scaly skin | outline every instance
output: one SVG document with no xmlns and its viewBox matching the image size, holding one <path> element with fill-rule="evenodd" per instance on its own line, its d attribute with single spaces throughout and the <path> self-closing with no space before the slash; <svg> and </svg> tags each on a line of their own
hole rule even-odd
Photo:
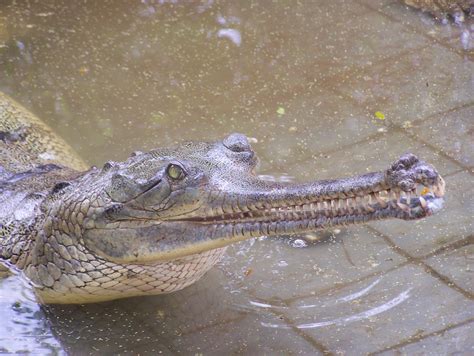
<svg viewBox="0 0 474 356">
<path fill-rule="evenodd" d="M 279 184 L 260 180 L 254 173 L 257 159 L 245 136 L 233 133 L 222 141 L 207 143 L 185 143 L 175 147 L 158 149 L 145 153 L 137 153 L 124 162 L 107 162 L 103 168 L 80 171 L 84 165 L 65 144 L 37 119 L 6 96 L 0 96 L 1 139 L 0 148 L 5 154 L 0 178 L 0 256 L 10 268 L 21 270 L 35 288 L 38 296 L 44 303 L 87 303 L 140 295 L 167 293 L 179 290 L 195 282 L 218 261 L 228 244 L 255 237 L 304 232 L 332 226 L 351 224 L 386 218 L 417 219 L 430 215 L 441 207 L 445 184 L 434 168 L 410 154 L 404 155 L 385 171 L 336 180 L 317 181 L 303 184 Z"/>
</svg>

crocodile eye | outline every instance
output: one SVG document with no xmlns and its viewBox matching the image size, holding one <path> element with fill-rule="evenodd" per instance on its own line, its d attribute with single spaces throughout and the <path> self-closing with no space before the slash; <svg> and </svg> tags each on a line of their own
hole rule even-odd
<svg viewBox="0 0 474 356">
<path fill-rule="evenodd" d="M 180 180 L 184 178 L 186 174 L 185 173 L 183 169 L 183 168 L 176 164 L 170 164 L 167 169 L 167 172 L 168 176 L 174 180 Z"/>
</svg>

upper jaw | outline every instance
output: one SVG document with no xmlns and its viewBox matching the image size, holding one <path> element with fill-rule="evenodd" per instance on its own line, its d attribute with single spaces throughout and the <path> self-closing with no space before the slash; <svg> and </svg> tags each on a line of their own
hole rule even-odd
<svg viewBox="0 0 474 356">
<path fill-rule="evenodd" d="M 243 207 L 242 204 L 228 205 L 219 209 L 209 209 L 203 213 L 192 216 L 179 216 L 165 220 L 189 222 L 201 224 L 227 224 L 261 222 L 267 223 L 288 221 L 309 220 L 321 218 L 336 219 L 343 222 L 340 218 L 354 218 L 359 217 L 368 220 L 391 217 L 409 220 L 416 219 L 431 215 L 436 212 L 442 207 L 444 192 L 444 180 L 440 177 L 435 184 L 426 186 L 419 184 L 409 191 L 405 191 L 397 187 L 377 190 L 371 190 L 359 195 L 351 196 L 341 193 L 340 197 L 326 196 L 317 197 L 302 202 L 290 201 L 279 201 L 275 203 L 268 201 L 262 201 Z"/>
<path fill-rule="evenodd" d="M 324 218 L 333 224 L 344 223 L 360 219 L 364 221 L 389 217 L 405 219 L 416 219 L 431 215 L 441 208 L 445 189 L 444 181 L 435 169 L 411 154 L 406 154 L 396 161 L 384 172 L 373 173 L 351 178 L 302 184 L 280 184 L 256 182 L 245 189 L 237 189 L 232 192 L 222 190 L 212 195 L 210 202 L 194 213 L 169 219 L 175 221 L 184 221 L 202 224 L 227 224 L 260 222 L 265 223 L 288 221 L 312 220 Z"/>
</svg>

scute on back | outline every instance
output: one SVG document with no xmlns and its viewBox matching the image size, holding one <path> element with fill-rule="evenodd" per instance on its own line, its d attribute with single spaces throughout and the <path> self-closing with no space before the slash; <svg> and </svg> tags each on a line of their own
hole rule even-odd
<svg viewBox="0 0 474 356">
<path fill-rule="evenodd" d="M 17 173 L 27 171 L 41 165 L 51 164 L 51 163 L 69 167 L 80 171 L 88 168 L 88 166 L 66 142 L 58 136 L 45 124 L 4 93 L 0 92 L 0 180 L 9 173 Z"/>
</svg>

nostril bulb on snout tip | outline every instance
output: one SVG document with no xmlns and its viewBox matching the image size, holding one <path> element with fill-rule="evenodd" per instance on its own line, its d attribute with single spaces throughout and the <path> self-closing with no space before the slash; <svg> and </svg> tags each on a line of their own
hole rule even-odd
<svg viewBox="0 0 474 356">
<path fill-rule="evenodd" d="M 405 191 L 409 191 L 412 190 L 414 183 L 413 181 L 409 179 L 405 179 L 405 180 L 400 181 L 399 185 L 401 189 Z"/>
</svg>

